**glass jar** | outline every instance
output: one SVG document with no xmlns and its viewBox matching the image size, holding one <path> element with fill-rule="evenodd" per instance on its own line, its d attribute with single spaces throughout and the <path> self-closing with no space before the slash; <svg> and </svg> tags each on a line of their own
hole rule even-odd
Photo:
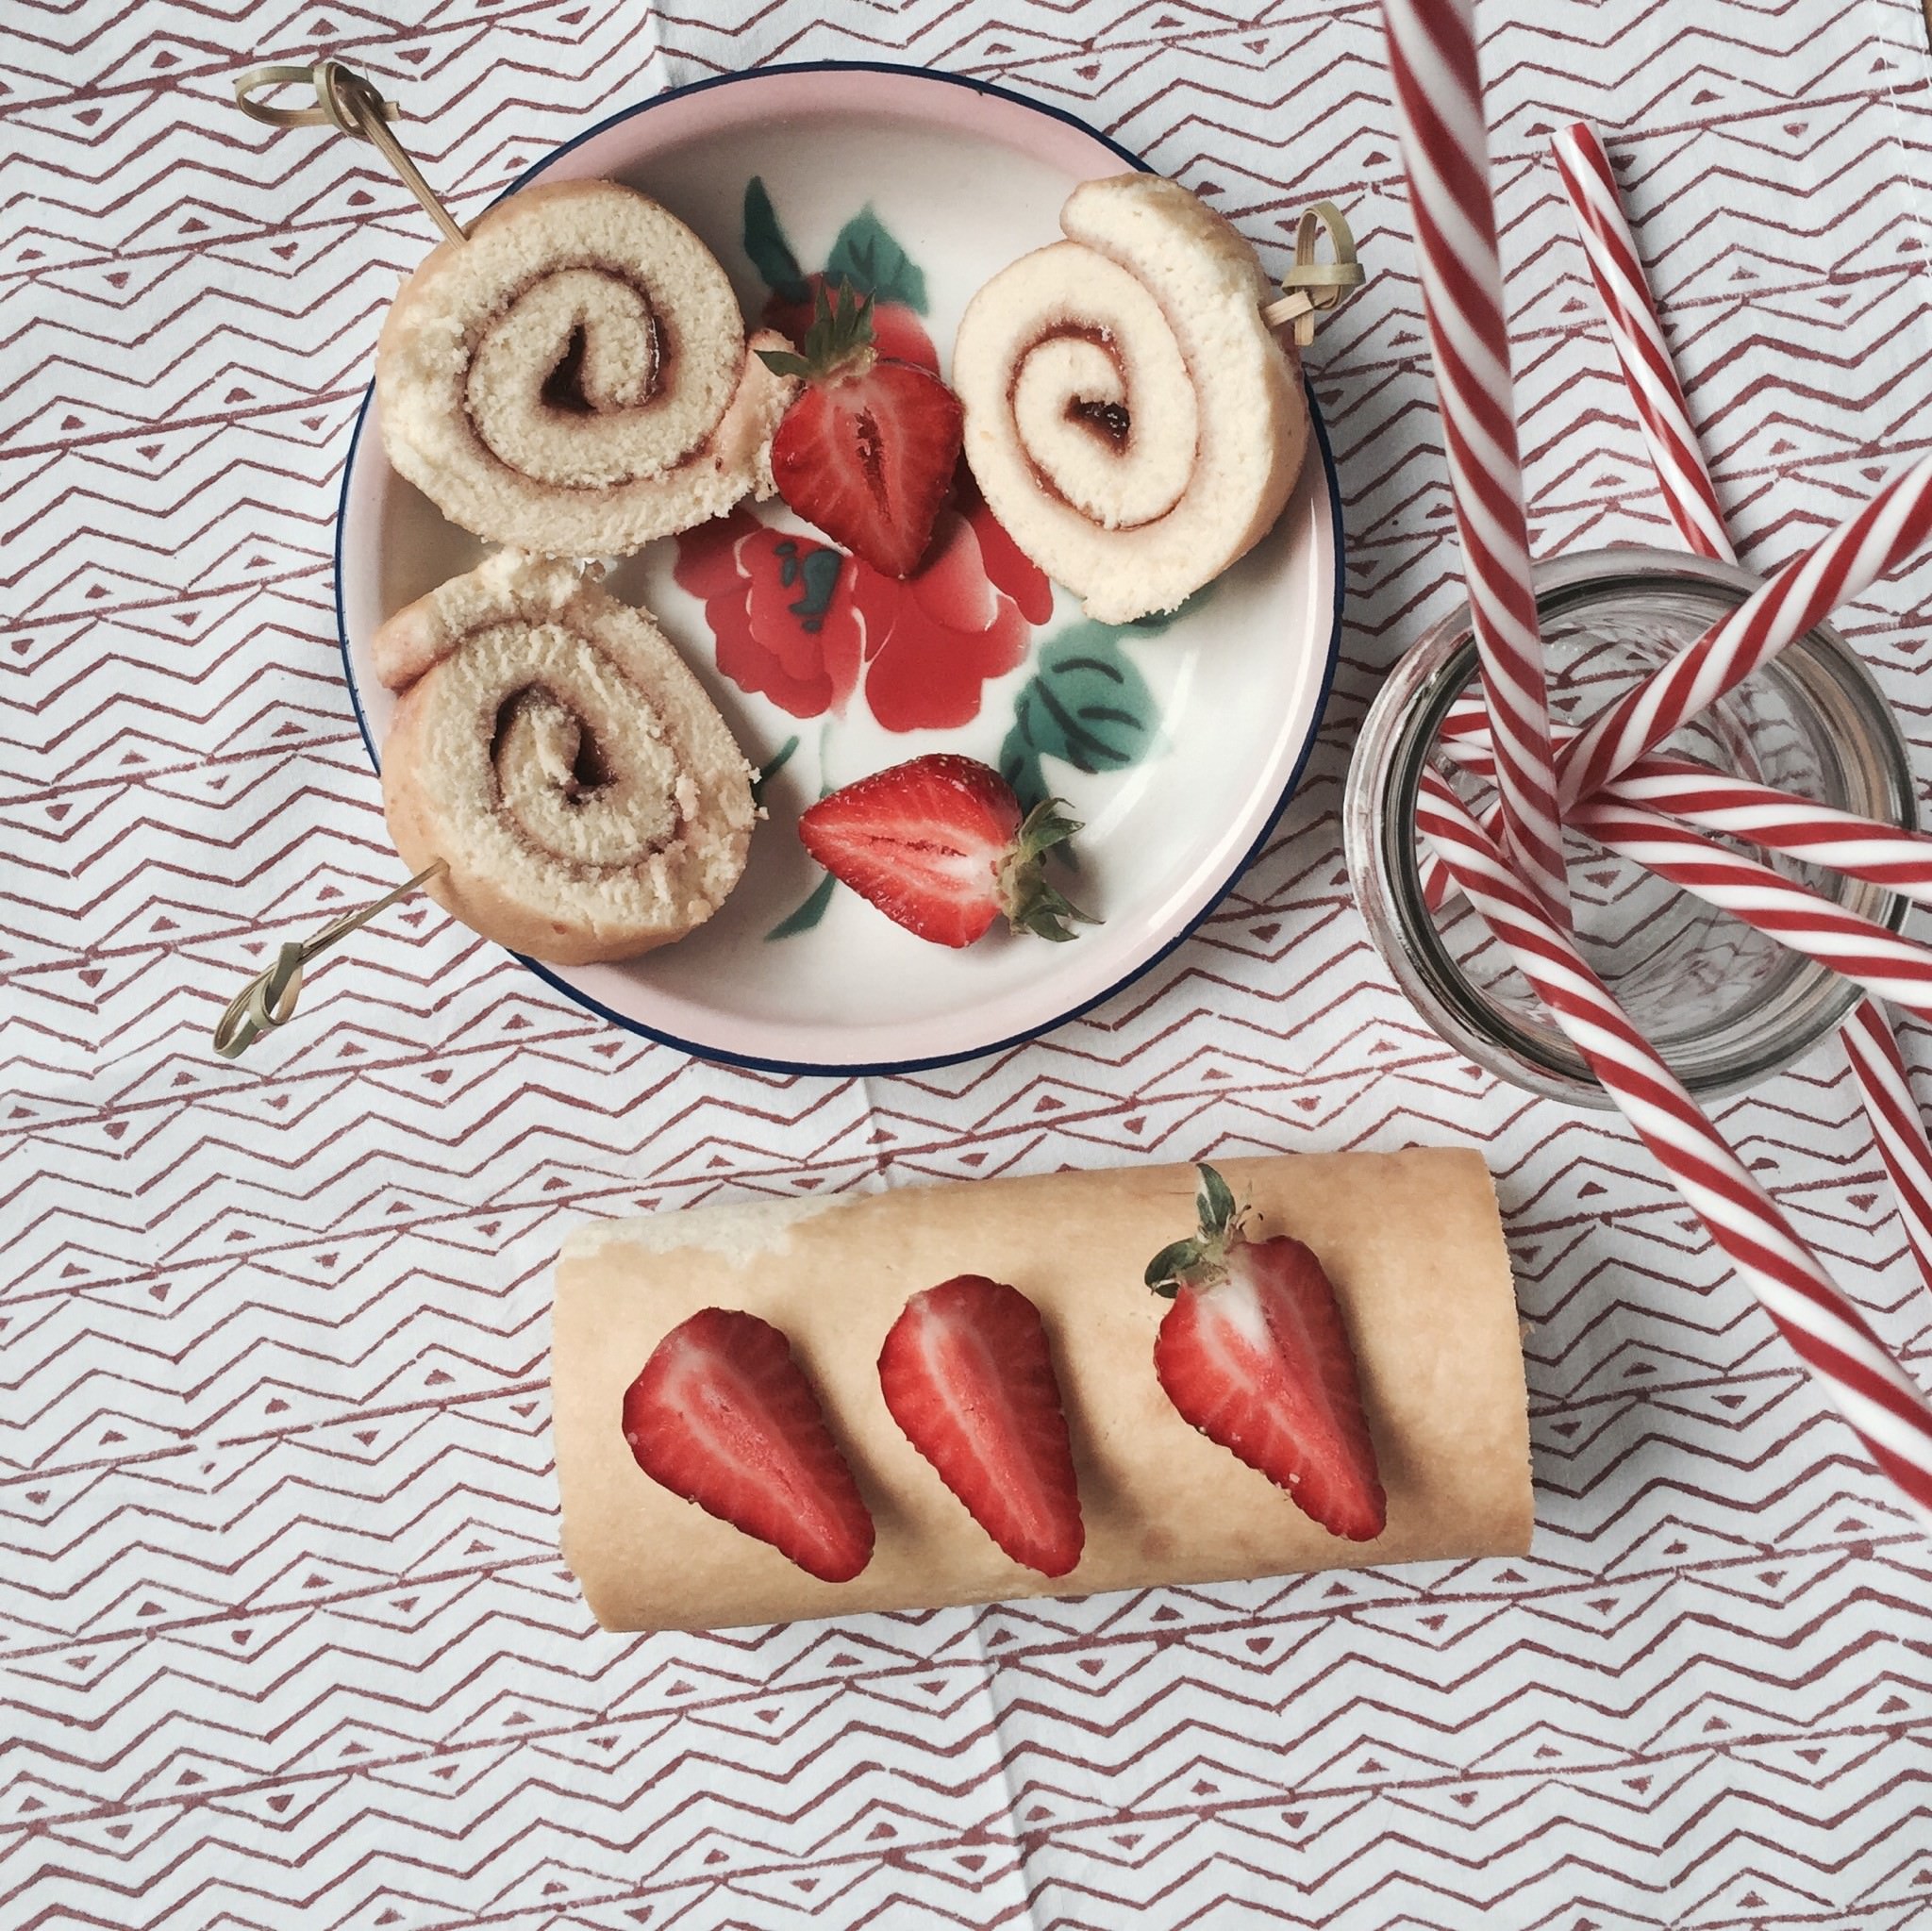
<svg viewBox="0 0 1932 1931">
<path fill-rule="evenodd" d="M 1364 720 L 1351 766 L 1344 805 L 1344 848 L 1355 892 L 1377 951 L 1422 1016 L 1456 1050 L 1517 1086 L 1575 1105 L 1607 1107 L 1608 1097 L 1459 893 L 1436 913 L 1425 904 L 1414 820 L 1419 776 L 1452 706 L 1475 690 L 1476 656 L 1466 607 L 1427 632 L 1394 668 Z M 1736 1091 L 1790 1064 L 1847 1018 L 1862 989 L 1586 839 L 1566 837 L 1578 949 L 1690 1090 L 1703 1098 Z M 1833 628 L 1819 625 L 1668 741 L 1671 751 L 1846 810 L 1916 828 L 1910 759 L 1887 705 L 1864 667 Z M 1539 566 L 1534 574 L 1554 720 L 1577 727 L 1750 595 L 1757 580 L 1734 565 L 1633 546 L 1572 555 Z M 1892 930 L 1901 926 L 1909 904 L 1883 888 L 1723 840 Z M 1453 778 L 1467 798 L 1478 795 L 1467 778 Z"/>
</svg>

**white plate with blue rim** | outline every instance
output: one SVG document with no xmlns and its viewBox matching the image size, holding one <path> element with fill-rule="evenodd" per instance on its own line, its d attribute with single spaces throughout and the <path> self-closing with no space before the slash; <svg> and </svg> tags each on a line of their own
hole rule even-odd
<svg viewBox="0 0 1932 1931">
<path fill-rule="evenodd" d="M 1316 736 L 1340 640 L 1341 533 L 1334 466 L 1312 393 L 1314 437 L 1299 485 L 1275 528 L 1244 559 L 1170 618 L 1129 626 L 1095 624 L 1015 552 L 982 507 L 967 499 L 945 513 L 932 563 L 904 586 L 864 573 L 775 502 L 653 545 L 612 569 L 606 587 L 650 609 L 702 678 L 763 781 L 765 809 L 743 879 L 716 917 L 683 941 L 629 962 L 566 968 L 523 962 L 573 1000 L 625 1027 L 707 1058 L 801 1074 L 896 1073 L 970 1058 L 1044 1032 L 1115 994 L 1184 939 L 1235 882 L 1291 796 Z M 1144 164 L 1071 117 L 985 84 L 907 68 L 828 63 L 766 69 L 671 92 L 612 116 L 536 165 L 521 181 L 610 177 L 647 192 L 690 224 L 726 266 L 749 318 L 795 323 L 818 277 L 872 292 L 887 352 L 944 362 L 960 312 L 976 289 L 1022 253 L 1058 238 L 1059 206 L 1077 182 Z M 798 815 L 823 792 L 888 765 L 943 749 L 1000 767 L 1024 796 L 1056 793 L 1083 824 L 1069 893 L 1100 921 L 1060 945 L 999 930 L 961 952 L 923 942 L 817 870 L 794 835 Z M 365 740 L 377 765 L 394 701 L 374 674 L 369 642 L 384 618 L 485 554 L 387 465 L 372 392 L 359 418 L 341 489 L 337 556 L 338 621 L 346 672 Z"/>
</svg>

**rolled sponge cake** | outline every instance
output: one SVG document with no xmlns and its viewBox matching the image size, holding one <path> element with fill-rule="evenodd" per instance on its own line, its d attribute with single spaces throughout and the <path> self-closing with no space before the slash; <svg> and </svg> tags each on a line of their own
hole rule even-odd
<svg viewBox="0 0 1932 1931">
<path fill-rule="evenodd" d="M 678 939 L 710 917 L 741 877 L 756 816 L 748 764 L 703 688 L 647 613 L 615 600 L 574 566 L 505 550 L 390 618 L 372 642 L 378 675 L 401 693 L 380 758 L 386 817 L 399 853 L 414 871 L 440 857 L 449 869 L 426 886 L 436 900 L 484 936 L 542 959 L 564 964 L 627 957 Z"/>
<path fill-rule="evenodd" d="M 1083 183 L 1067 200 L 1059 219 L 1067 239 L 1022 258 L 984 285 L 963 313 L 953 350 L 952 379 L 965 408 L 964 453 L 988 504 L 1017 543 L 1045 573 L 1081 596 L 1090 618 L 1121 623 L 1173 608 L 1246 553 L 1276 522 L 1302 469 L 1310 425 L 1296 362 L 1260 318 L 1270 291 L 1255 250 L 1231 225 L 1174 181 L 1137 173 Z"/>
<path fill-rule="evenodd" d="M 1194 1170 L 1147 1166 L 667 1213 L 584 1227 L 568 1238 L 557 1268 L 552 1355 L 555 1442 L 563 1512 L 563 1552 L 599 1622 L 614 1629 L 708 1627 L 1436 1558 L 1524 1553 L 1532 1525 L 1529 1448 L 1517 1308 L 1494 1195 L 1478 1154 L 1450 1149 L 1233 1159 L 1217 1163 L 1239 1197 L 1257 1208 L 1257 1236 L 1289 1231 L 1312 1246 L 1332 1277 L 1350 1328 L 1390 1512 L 1384 1535 L 1369 1544 L 1337 1540 L 1302 1514 L 1283 1491 L 1182 1422 L 1154 1376 L 1151 1351 L 1165 1304 L 1141 1284 L 1147 1259 L 1193 1225 Z M 813 1384 L 872 1508 L 879 1536 L 870 1566 L 851 1583 L 826 1584 L 651 1481 L 634 1462 L 620 1429 L 623 1393 L 666 1331 L 705 1306 L 746 1307 L 783 1329 Z M 1036 1302 L 1049 1330 L 1078 1467 L 1087 1547 L 1072 1574 L 1052 1581 L 1006 1558 L 895 1427 L 880 1395 L 875 1362 L 886 1333 L 911 1293 L 964 1272 L 1008 1281 Z"/>
<path fill-rule="evenodd" d="M 689 226 L 645 196 L 608 181 L 579 181 L 526 188 L 482 215 L 464 242 L 440 245 L 406 281 L 387 318 L 376 355 L 378 414 L 390 463 L 464 529 L 534 553 L 560 557 L 617 556 L 724 512 L 742 498 L 771 495 L 770 441 L 797 383 L 769 372 L 756 351 L 791 345 L 772 330 L 747 340 L 736 298 L 723 269 Z"/>
</svg>

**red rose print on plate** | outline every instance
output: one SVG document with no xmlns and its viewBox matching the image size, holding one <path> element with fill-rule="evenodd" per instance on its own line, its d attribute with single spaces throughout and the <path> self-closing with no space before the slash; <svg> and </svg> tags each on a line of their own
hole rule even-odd
<svg viewBox="0 0 1932 1931">
<path fill-rule="evenodd" d="M 1026 658 L 1033 626 L 1050 615 L 1053 594 L 1046 577 L 1019 553 L 972 489 L 963 469 L 954 506 L 942 512 L 929 560 L 914 577 L 897 581 L 817 539 L 767 527 L 744 508 L 679 536 L 675 582 L 704 602 L 722 672 L 741 689 L 763 695 L 797 719 L 842 712 L 862 679 L 864 701 L 877 724 L 893 732 L 958 727 L 978 716 L 984 684 L 1016 670 Z"/>
<path fill-rule="evenodd" d="M 810 718 L 842 710 L 858 680 L 861 663 L 861 633 L 850 594 L 840 595 L 841 579 L 853 561 L 841 552 L 808 537 L 767 527 L 741 506 L 726 516 L 679 535 L 675 579 L 683 590 L 703 600 L 721 671 L 743 691 L 762 694 L 794 717 Z"/>
</svg>

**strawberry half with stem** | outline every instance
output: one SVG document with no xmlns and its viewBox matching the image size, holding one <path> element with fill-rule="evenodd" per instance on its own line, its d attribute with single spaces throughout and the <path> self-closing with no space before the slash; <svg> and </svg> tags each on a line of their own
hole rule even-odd
<svg viewBox="0 0 1932 1931">
<path fill-rule="evenodd" d="M 1200 1167 L 1198 1233 L 1163 1250 L 1146 1269 L 1147 1286 L 1174 1303 L 1160 1323 L 1153 1358 L 1161 1385 L 1183 1418 L 1283 1489 L 1302 1510 L 1333 1534 L 1353 1540 L 1372 1540 L 1386 1524 L 1386 1501 L 1362 1406 L 1353 1352 L 1332 1286 L 1312 1250 L 1286 1235 L 1250 1242 L 1228 1185 L 1211 1166 Z"/>
<path fill-rule="evenodd" d="M 872 301 L 841 282 L 833 297 L 820 285 L 801 351 L 758 350 L 774 373 L 803 377 L 806 385 L 784 414 L 771 446 L 774 479 L 787 506 L 877 570 L 897 579 L 910 576 L 925 557 L 959 457 L 963 439 L 963 406 L 941 378 L 927 368 L 881 357 L 874 343 Z"/>
<path fill-rule="evenodd" d="M 974 760 L 952 754 L 928 754 L 858 780 L 818 801 L 800 817 L 799 836 L 813 858 L 894 921 L 924 939 L 955 948 L 971 944 L 1004 913 L 1012 928 L 1059 941 L 1075 937 L 1068 922 L 1096 923 L 1043 878 L 1041 856 L 1081 829 L 1049 798 L 1023 818 L 1017 796 L 996 772 Z"/>
<path fill-rule="evenodd" d="M 771 1544 L 809 1573 L 827 1582 L 848 1581 L 865 1568 L 874 1549 L 874 1524 L 784 1333 L 749 1312 L 710 1307 L 691 1316 L 662 1338 L 624 1398 L 623 1431 L 640 1468 L 654 1480 L 747 1534 Z"/>
<path fill-rule="evenodd" d="M 982 1276 L 962 1275 L 913 1295 L 887 1335 L 878 1364 L 883 1397 L 897 1424 L 997 1545 L 1013 1559 L 1051 1577 L 1066 1574 L 1079 1560 L 1085 1538 L 1068 1429 L 1043 1322 L 1033 1303 L 1016 1289 Z"/>
</svg>

